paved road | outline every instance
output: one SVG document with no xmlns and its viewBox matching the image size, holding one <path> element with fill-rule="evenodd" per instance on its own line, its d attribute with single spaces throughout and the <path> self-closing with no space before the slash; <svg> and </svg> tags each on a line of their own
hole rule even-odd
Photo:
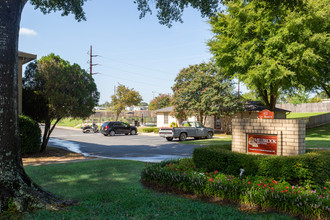
<svg viewBox="0 0 330 220">
<path fill-rule="evenodd" d="M 99 133 L 95 133 L 85 134 L 79 129 L 56 128 L 51 135 L 51 138 L 49 144 L 51 146 L 70 149 L 75 152 L 82 153 L 86 155 L 116 159 L 123 159 L 144 161 L 157 162 L 174 158 L 189 157 L 192 155 L 193 149 L 200 146 L 197 145 L 181 144 L 177 141 L 168 142 L 167 140 L 156 135 L 153 136 L 140 134 L 136 135 L 127 135 L 105 136 Z"/>
</svg>

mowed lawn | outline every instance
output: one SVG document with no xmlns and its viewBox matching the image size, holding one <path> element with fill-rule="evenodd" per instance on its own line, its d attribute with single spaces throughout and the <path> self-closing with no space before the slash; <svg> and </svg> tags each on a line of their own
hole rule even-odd
<svg viewBox="0 0 330 220">
<path fill-rule="evenodd" d="M 78 205 L 70 207 L 66 210 L 60 211 L 51 211 L 41 210 L 25 214 L 22 219 L 127 219 L 235 219 L 294 219 L 289 216 L 272 213 L 248 213 L 239 211 L 238 208 L 231 206 L 222 206 L 197 200 L 189 199 L 166 193 L 160 193 L 143 187 L 140 182 L 140 174 L 146 163 L 141 162 L 118 160 L 98 160 L 64 164 L 36 166 L 27 166 L 26 170 L 29 176 L 44 188 L 67 199 L 75 199 L 79 200 Z"/>
<path fill-rule="evenodd" d="M 328 112 L 322 112 L 306 113 L 296 113 L 292 112 L 287 115 L 287 119 L 293 119 L 306 118 L 318 115 L 325 114 Z"/>
<path fill-rule="evenodd" d="M 311 128 L 306 130 L 306 147 L 309 148 L 330 148 L 330 123 L 327 124 L 319 127 Z"/>
</svg>

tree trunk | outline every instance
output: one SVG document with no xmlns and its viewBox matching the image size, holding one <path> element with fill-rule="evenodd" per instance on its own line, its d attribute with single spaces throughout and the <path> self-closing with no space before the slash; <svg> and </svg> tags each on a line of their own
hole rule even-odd
<svg viewBox="0 0 330 220">
<path fill-rule="evenodd" d="M 199 118 L 201 119 L 199 119 L 202 124 L 204 124 L 203 115 L 204 112 L 202 111 L 199 112 Z"/>
<path fill-rule="evenodd" d="M 18 126 L 18 38 L 21 15 L 24 6 L 27 0 L 1 0 L 0 3 L 0 91 L 0 180 L 0 214 L 8 208 L 8 204 L 14 204 L 19 211 L 24 211 L 30 208 L 46 208 L 55 209 L 58 207 L 72 203 L 72 201 L 63 201 L 54 195 L 43 190 L 28 177 L 24 170 L 21 158 L 20 145 Z"/>
<path fill-rule="evenodd" d="M 268 110 L 272 111 L 273 113 L 275 110 L 276 102 L 277 98 L 276 95 L 269 95 L 266 89 L 259 88 L 258 90 L 260 95 L 264 102 Z"/>
<path fill-rule="evenodd" d="M 330 86 L 326 86 L 328 85 L 324 83 L 321 83 L 321 87 L 323 88 L 325 93 L 327 94 L 328 98 L 330 98 Z"/>
<path fill-rule="evenodd" d="M 47 120 L 45 123 L 43 138 L 43 140 L 41 146 L 40 152 L 45 152 L 47 145 L 49 141 L 50 136 L 54 129 L 56 125 L 60 120 L 62 118 L 58 118 L 57 120 L 56 118 L 56 121 L 52 127 L 51 122 L 51 120 Z"/>
<path fill-rule="evenodd" d="M 224 124 L 223 122 L 224 133 L 228 135 L 232 134 L 231 123 L 232 117 L 228 115 L 223 115 L 223 120 Z"/>
</svg>

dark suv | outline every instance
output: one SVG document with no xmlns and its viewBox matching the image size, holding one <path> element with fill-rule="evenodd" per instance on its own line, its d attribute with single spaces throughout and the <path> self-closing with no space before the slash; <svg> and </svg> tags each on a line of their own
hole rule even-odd
<svg viewBox="0 0 330 220">
<path fill-rule="evenodd" d="M 116 134 L 122 134 L 129 135 L 127 134 L 136 135 L 137 133 L 137 129 L 135 126 L 131 126 L 128 124 L 123 122 L 119 122 L 115 121 L 116 122 L 104 122 L 101 127 L 101 130 L 100 130 L 103 135 L 108 136 L 108 135 L 113 136 Z"/>
</svg>

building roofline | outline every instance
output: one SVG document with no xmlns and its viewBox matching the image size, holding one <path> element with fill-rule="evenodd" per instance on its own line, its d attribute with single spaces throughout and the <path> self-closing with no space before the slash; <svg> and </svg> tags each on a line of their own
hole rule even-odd
<svg viewBox="0 0 330 220">
<path fill-rule="evenodd" d="M 37 55 L 24 52 L 20 51 L 18 51 L 18 57 L 22 59 L 22 64 L 25 64 L 31 61 L 36 59 L 37 57 Z"/>
</svg>

